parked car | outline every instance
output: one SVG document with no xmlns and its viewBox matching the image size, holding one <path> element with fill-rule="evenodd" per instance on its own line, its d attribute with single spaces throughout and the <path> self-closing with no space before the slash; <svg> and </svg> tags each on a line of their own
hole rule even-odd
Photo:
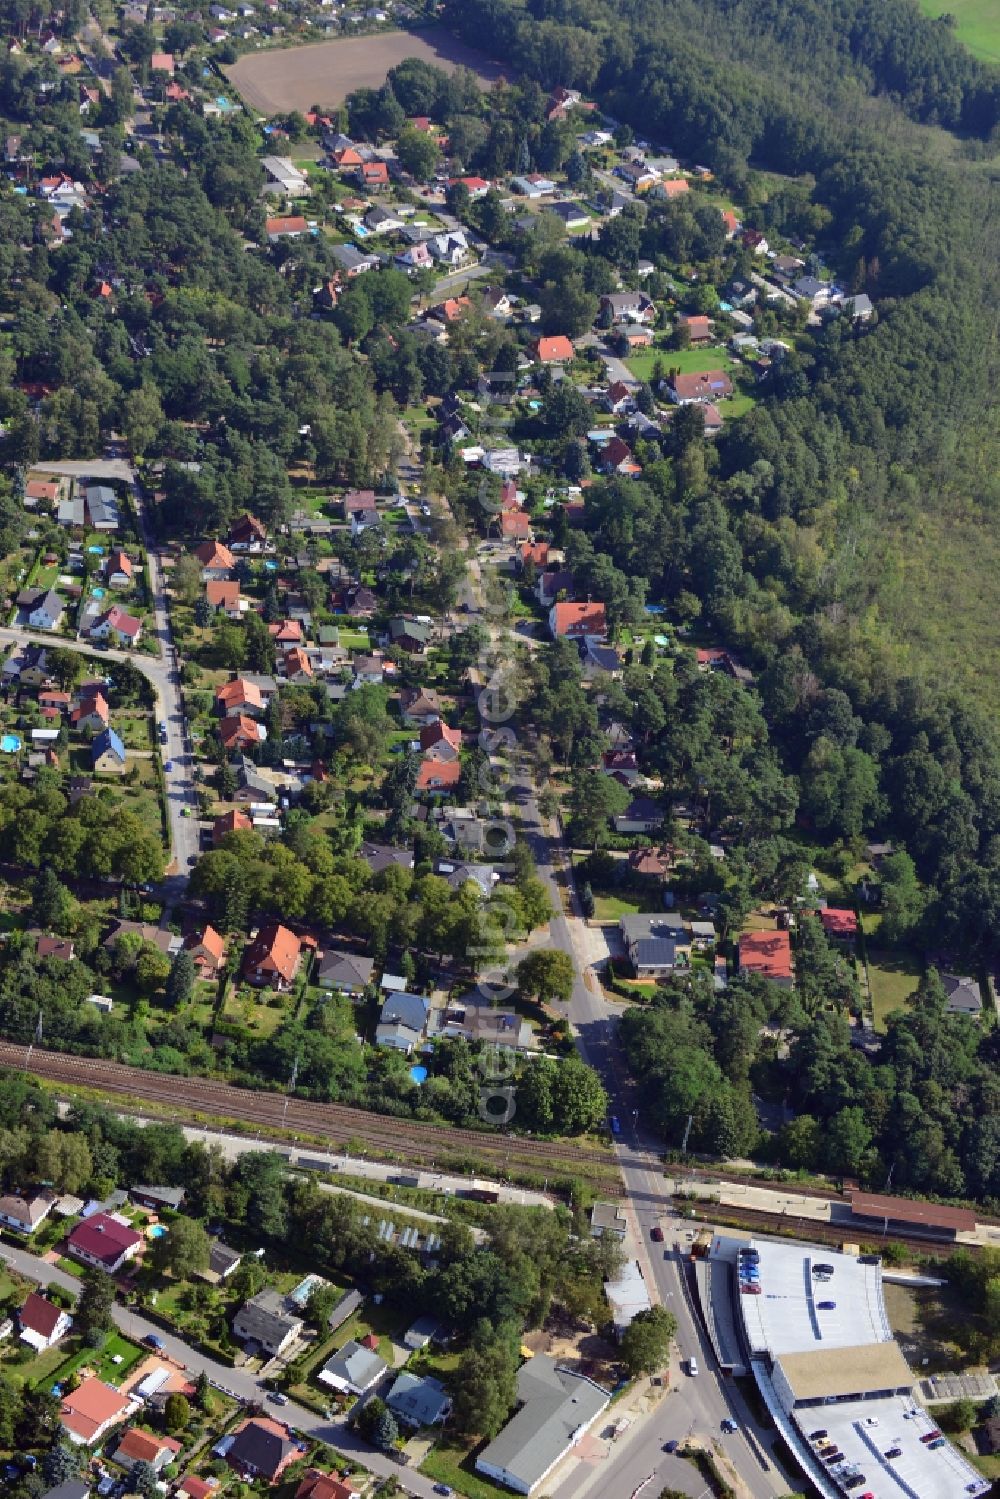
<svg viewBox="0 0 1000 1499">
<path fill-rule="evenodd" d="M 662 1243 L 664 1238 L 663 1228 L 658 1223 L 651 1228 L 651 1238 L 653 1242 Z"/>
<path fill-rule="evenodd" d="M 699 1371 L 697 1360 L 694 1356 L 690 1356 L 687 1362 L 687 1372 L 690 1377 L 694 1377 L 698 1375 Z"/>
<path fill-rule="evenodd" d="M 165 1346 L 163 1339 L 160 1336 L 150 1333 L 144 1336 L 143 1341 L 146 1345 L 156 1350 L 162 1350 Z"/>
<path fill-rule="evenodd" d="M 667 1453 L 674 1453 L 679 1448 L 679 1441 L 676 1439 L 669 1439 L 664 1445 L 663 1450 Z"/>
<path fill-rule="evenodd" d="M 738 1429 L 738 1425 L 736 1421 L 729 1417 L 722 1419 L 721 1426 L 722 1431 L 729 1434 L 735 1433 Z"/>
</svg>

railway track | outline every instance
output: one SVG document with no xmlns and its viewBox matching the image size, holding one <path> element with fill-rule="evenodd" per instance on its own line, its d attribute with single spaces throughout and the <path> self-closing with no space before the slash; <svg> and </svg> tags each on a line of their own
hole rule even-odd
<svg viewBox="0 0 1000 1499">
<path fill-rule="evenodd" d="M 358 1140 L 407 1162 L 418 1161 L 433 1163 L 467 1155 L 490 1161 L 503 1168 L 527 1168 L 537 1172 L 577 1174 L 591 1166 L 608 1170 L 610 1192 L 619 1179 L 614 1158 L 609 1151 L 561 1142 L 550 1142 L 494 1132 L 429 1125 L 409 1119 L 398 1119 L 343 1105 L 310 1101 L 283 1094 L 259 1092 L 214 1080 L 156 1073 L 101 1059 L 75 1056 L 0 1042 L 0 1066 L 28 1073 L 46 1081 L 90 1088 L 137 1103 L 157 1103 L 183 1121 L 194 1114 L 238 1121 L 287 1133 L 301 1133 L 336 1145 Z"/>
<path fill-rule="evenodd" d="M 877 1249 L 880 1243 L 889 1241 L 907 1246 L 922 1256 L 937 1255 L 946 1259 L 956 1246 L 929 1238 L 902 1234 L 890 1229 L 888 1236 L 856 1226 L 830 1224 L 811 1218 L 748 1208 L 724 1206 L 714 1203 L 692 1203 L 684 1200 L 684 1209 L 694 1211 L 695 1217 L 690 1221 L 751 1229 L 757 1228 L 779 1237 L 788 1236 L 801 1240 L 824 1243 L 839 1247 L 846 1241 L 858 1242 Z M 975 1244 L 961 1245 L 975 1255 L 981 1247 Z"/>
</svg>

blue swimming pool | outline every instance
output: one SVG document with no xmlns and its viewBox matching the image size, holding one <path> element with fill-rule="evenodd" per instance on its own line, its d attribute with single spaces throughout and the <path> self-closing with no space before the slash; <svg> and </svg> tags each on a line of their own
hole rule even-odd
<svg viewBox="0 0 1000 1499">
<path fill-rule="evenodd" d="M 412 1080 L 418 1085 L 423 1083 L 426 1079 L 428 1075 L 428 1070 L 425 1066 L 419 1065 L 414 1065 L 409 1070 L 409 1074 Z"/>
<path fill-rule="evenodd" d="M 148 1228 L 147 1235 L 150 1239 L 158 1239 L 167 1235 L 168 1229 L 159 1223 Z"/>
<path fill-rule="evenodd" d="M 94 587 L 92 590 L 93 597 L 97 599 L 102 599 L 105 595 L 105 589 L 102 587 Z"/>
<path fill-rule="evenodd" d="M 88 546 L 87 550 L 89 554 L 98 556 L 103 555 L 104 550 L 103 546 L 95 544 Z"/>
<path fill-rule="evenodd" d="M 7 754 L 12 754 L 18 752 L 22 746 L 22 742 L 20 736 L 8 733 L 4 733 L 0 739 L 0 752 Z"/>
<path fill-rule="evenodd" d="M 278 565 L 276 561 L 272 559 L 267 559 L 264 563 L 265 570 L 272 572 L 278 571 Z"/>
</svg>

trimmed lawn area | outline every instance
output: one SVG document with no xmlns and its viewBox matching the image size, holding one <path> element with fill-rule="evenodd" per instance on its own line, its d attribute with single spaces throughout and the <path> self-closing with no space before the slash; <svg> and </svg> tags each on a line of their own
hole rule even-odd
<svg viewBox="0 0 1000 1499">
<path fill-rule="evenodd" d="M 875 1028 L 879 1031 L 885 1031 L 885 1017 L 893 1010 L 906 1007 L 909 998 L 918 986 L 923 970 L 918 957 L 905 949 L 880 949 L 868 946 L 868 960 Z"/>
<path fill-rule="evenodd" d="M 276 1002 L 272 1004 L 262 1001 L 261 994 L 242 985 L 228 995 L 219 1020 L 239 1026 L 256 1038 L 267 1037 L 273 1034 L 287 1018 L 294 1005 L 294 996 L 273 995 Z"/>
<path fill-rule="evenodd" d="M 508 1492 L 475 1473 L 473 1467 L 474 1457 L 481 1444 L 466 1447 L 453 1438 L 443 1436 L 420 1466 L 420 1471 L 435 1481 L 444 1482 L 469 1499 L 495 1499 Z"/>
<path fill-rule="evenodd" d="M 946 13 L 954 17 L 957 23 L 955 34 L 973 54 L 991 63 L 1000 63 L 1000 13 L 995 0 L 946 0 L 920 0 L 920 5 L 925 14 L 935 18 Z M 1000 1476 L 1000 1461 L 996 1470 Z"/>
<path fill-rule="evenodd" d="M 143 1350 L 137 1345 L 126 1340 L 115 1331 L 108 1335 L 103 1346 L 98 1350 L 88 1347 L 80 1348 L 56 1368 L 53 1374 L 53 1383 L 65 1384 L 71 1375 L 86 1367 L 100 1379 L 110 1384 L 119 1385 L 130 1369 L 144 1357 Z"/>
<path fill-rule="evenodd" d="M 643 902 L 638 895 L 599 894 L 594 891 L 595 920 L 605 922 L 616 922 L 624 915 L 637 914 L 643 910 Z"/>
</svg>

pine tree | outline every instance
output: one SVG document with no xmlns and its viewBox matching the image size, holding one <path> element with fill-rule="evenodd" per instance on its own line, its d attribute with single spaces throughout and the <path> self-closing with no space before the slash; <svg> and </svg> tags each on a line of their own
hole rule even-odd
<svg viewBox="0 0 1000 1499">
<path fill-rule="evenodd" d="M 190 951 L 182 948 L 174 958 L 165 986 L 165 996 L 170 1007 L 175 1009 L 188 1003 L 192 997 L 196 973 L 194 962 Z"/>
<path fill-rule="evenodd" d="M 40 873 L 35 883 L 32 907 L 32 917 L 35 923 L 45 931 L 60 931 L 66 916 L 69 898 L 68 893 L 52 868 L 47 866 Z"/>
</svg>

